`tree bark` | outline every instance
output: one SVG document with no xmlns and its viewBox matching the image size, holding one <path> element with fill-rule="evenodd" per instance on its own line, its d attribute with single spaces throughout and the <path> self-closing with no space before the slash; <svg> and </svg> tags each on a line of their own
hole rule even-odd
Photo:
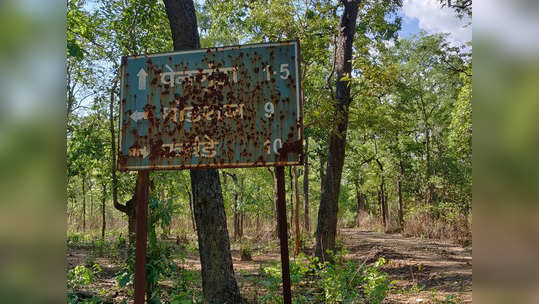
<svg viewBox="0 0 539 304">
<path fill-rule="evenodd" d="M 384 172 L 383 165 L 380 161 L 379 159 L 376 159 L 377 164 L 379 165 L 381 178 L 379 192 L 379 199 L 381 210 L 382 221 L 384 229 L 387 227 L 388 210 L 387 205 L 387 200 L 385 192 L 385 187 Z"/>
<path fill-rule="evenodd" d="M 242 302 L 234 275 L 228 235 L 224 205 L 218 174 L 216 170 L 201 170 L 191 170 L 191 181 L 193 192 L 195 217 L 196 221 L 201 264 L 202 266 L 202 282 L 205 302 L 209 303 L 240 303 Z"/>
<path fill-rule="evenodd" d="M 135 245 L 136 235 L 136 210 L 135 206 L 136 194 L 136 187 L 135 187 L 132 198 L 123 205 L 118 202 L 118 180 L 116 172 L 116 138 L 114 124 L 114 113 L 115 93 L 118 82 L 117 79 L 113 84 L 111 91 L 109 109 L 109 128 L 111 136 L 111 165 L 112 187 L 113 206 L 118 210 L 126 214 L 128 218 L 128 234 L 129 246 L 132 247 Z M 137 182 L 138 184 L 138 177 Z"/>
<path fill-rule="evenodd" d="M 293 169 L 294 177 L 294 181 L 295 203 L 294 220 L 295 230 L 295 249 L 294 254 L 296 257 L 299 253 L 301 245 L 301 239 L 299 223 L 299 206 L 300 202 L 299 193 L 299 189 L 298 176 L 297 169 L 294 165 Z"/>
<path fill-rule="evenodd" d="M 83 231 L 86 231 L 86 188 L 85 184 L 86 182 L 86 178 L 84 175 L 82 178 L 82 183 L 83 201 L 83 208 L 82 217 L 83 227 Z"/>
<path fill-rule="evenodd" d="M 272 173 L 273 181 L 273 187 L 274 209 L 274 214 L 275 224 L 274 237 L 277 237 L 278 235 L 278 231 L 279 227 L 277 219 L 278 217 L 277 211 L 278 209 L 277 205 L 278 203 L 278 197 L 277 178 L 276 173 L 275 171 L 268 168 L 268 170 Z"/>
<path fill-rule="evenodd" d="M 291 235 L 292 231 L 292 226 L 294 222 L 294 192 L 293 183 L 292 166 L 289 166 L 289 176 L 290 186 L 289 190 L 290 196 L 290 219 L 288 228 L 290 228 L 288 230 Z"/>
<path fill-rule="evenodd" d="M 240 186 L 238 180 L 237 174 L 233 173 L 223 172 L 223 176 L 226 177 L 227 175 L 230 176 L 233 182 L 233 186 L 234 190 L 233 195 L 233 215 L 234 233 L 233 237 L 235 242 L 242 237 L 242 225 L 240 216 L 239 205 L 239 196 Z M 224 177 L 223 182 L 227 181 Z"/>
<path fill-rule="evenodd" d="M 400 170 L 398 178 L 398 210 L 399 224 L 401 231 L 403 228 L 404 223 L 403 218 L 403 207 L 402 186 L 402 181 L 404 174 L 404 168 L 402 160 L 399 160 L 399 164 Z"/>
<path fill-rule="evenodd" d="M 303 189 L 304 201 L 304 229 L 308 234 L 310 230 L 309 205 L 309 166 L 307 153 L 308 151 L 308 137 L 306 137 L 305 140 L 305 151 L 304 156 L 305 154 L 304 167 Z"/>
<path fill-rule="evenodd" d="M 190 190 L 187 190 L 187 191 L 189 202 L 190 217 L 191 219 L 193 231 L 197 232 L 196 231 L 196 224 L 194 214 L 193 206 L 193 202 L 192 195 Z"/>
<path fill-rule="evenodd" d="M 90 202 L 89 200 L 90 206 L 90 210 L 89 225 L 90 232 L 93 228 L 93 224 L 94 220 L 93 216 L 94 210 L 94 205 L 92 193 L 93 184 L 92 183 L 90 179 L 88 190 L 90 195 L 89 196 Z"/>
<path fill-rule="evenodd" d="M 360 188 L 364 183 L 364 179 L 362 176 L 359 181 L 359 183 L 356 183 L 356 192 L 357 210 L 356 221 L 358 228 L 360 224 L 362 212 L 366 211 L 366 198 L 365 194 L 361 192 Z"/>
<path fill-rule="evenodd" d="M 208 303 L 239 303 L 243 302 L 234 276 L 224 204 L 218 171 L 213 169 L 202 169 L 198 170 L 190 170 L 194 209 L 196 222 L 201 263 L 202 281 L 204 300 Z M 192 0 L 164 0 L 173 40 L 174 50 L 186 50 L 200 48 L 200 43 L 194 4 Z"/>
<path fill-rule="evenodd" d="M 426 127 L 426 176 L 427 188 L 426 199 L 426 203 L 429 204 L 432 202 L 432 186 L 430 180 L 432 172 L 431 171 L 430 147 L 430 131 L 428 127 Z"/>
<path fill-rule="evenodd" d="M 336 85 L 335 130 L 331 132 L 330 139 L 326 172 L 323 182 L 316 235 L 315 255 L 322 261 L 331 261 L 333 260 L 325 255 L 327 250 L 335 250 L 335 241 L 337 226 L 338 199 L 346 146 L 346 134 L 348 122 L 348 107 L 351 101 L 349 82 L 341 80 L 345 76 L 350 75 L 352 67 L 351 62 L 352 56 L 353 40 L 355 33 L 358 10 L 358 0 L 343 0 L 344 8 L 340 21 L 335 53 L 335 64 L 337 72 Z"/>
<path fill-rule="evenodd" d="M 102 182 L 102 188 L 103 192 L 102 201 L 102 229 L 101 233 L 102 239 L 103 241 L 105 239 L 106 223 L 106 194 L 107 190 L 106 183 L 104 182 Z"/>
</svg>

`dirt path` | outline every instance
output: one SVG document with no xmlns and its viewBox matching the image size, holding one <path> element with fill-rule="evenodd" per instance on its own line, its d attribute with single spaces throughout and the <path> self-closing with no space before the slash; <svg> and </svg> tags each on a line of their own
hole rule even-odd
<svg viewBox="0 0 539 304">
<path fill-rule="evenodd" d="M 341 239 L 344 247 L 348 252 L 347 258 L 353 259 L 360 262 L 373 263 L 383 256 L 388 262 L 383 269 L 395 283 L 393 289 L 389 292 L 385 303 L 472 303 L 472 249 L 451 244 L 427 239 L 403 237 L 399 234 L 386 234 L 375 232 L 364 231 L 354 228 L 340 230 L 338 239 Z M 258 293 L 253 286 L 251 279 L 258 276 L 259 267 L 274 262 L 280 262 L 279 248 L 274 244 L 271 250 L 261 249 L 253 252 L 252 261 L 241 261 L 239 251 L 233 247 L 232 254 L 235 271 L 242 293 L 249 298 Z M 90 289 L 103 290 L 108 294 L 108 298 L 113 298 L 115 303 L 120 303 L 122 299 L 127 299 L 128 295 L 118 289 L 115 276 L 121 269 L 117 262 L 107 258 L 98 258 L 94 261 L 101 265 L 103 272 L 98 275 L 97 280 Z M 91 252 L 89 248 L 68 249 L 67 260 L 69 270 L 77 265 L 84 264 Z M 200 263 L 197 254 L 188 254 L 181 267 L 192 270 L 200 271 Z M 172 286 L 172 282 L 162 282 L 168 285 Z"/>
<path fill-rule="evenodd" d="M 457 245 L 427 239 L 403 237 L 399 234 L 386 234 L 375 232 L 360 231 L 356 229 L 341 229 L 340 235 L 345 247 L 350 251 L 348 257 L 364 261 L 372 262 L 382 257 L 389 261 L 383 270 L 388 273 L 391 279 L 396 281 L 396 288 L 388 295 L 387 303 L 444 303 L 442 300 L 453 299 L 447 303 L 472 303 L 472 248 L 463 248 Z"/>
</svg>

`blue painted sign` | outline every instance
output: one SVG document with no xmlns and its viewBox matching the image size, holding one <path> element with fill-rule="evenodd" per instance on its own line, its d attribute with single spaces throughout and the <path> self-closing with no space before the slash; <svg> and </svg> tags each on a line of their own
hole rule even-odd
<svg viewBox="0 0 539 304">
<path fill-rule="evenodd" d="M 203 49 L 152 55 L 122 57 L 121 73 L 120 124 L 118 168 L 124 170 L 243 167 L 286 165 L 300 165 L 303 157 L 302 138 L 302 99 L 299 63 L 299 46 L 296 41 Z"/>
</svg>

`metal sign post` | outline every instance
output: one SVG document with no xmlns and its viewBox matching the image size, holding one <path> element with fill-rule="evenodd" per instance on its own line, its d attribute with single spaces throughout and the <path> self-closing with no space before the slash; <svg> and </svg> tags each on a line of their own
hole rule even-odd
<svg viewBox="0 0 539 304">
<path fill-rule="evenodd" d="M 122 57 L 121 74 L 118 170 L 139 170 L 139 186 L 137 190 L 137 226 L 135 292 L 135 304 L 143 304 L 146 285 L 145 271 L 146 259 L 146 225 L 148 194 L 149 170 L 174 170 L 204 168 L 224 168 L 274 166 L 278 183 L 278 216 L 282 263 L 284 303 L 291 303 L 290 280 L 285 199 L 284 166 L 303 164 L 303 137 L 301 81 L 299 43 L 295 41 L 212 48 L 139 56 Z"/>
<path fill-rule="evenodd" d="M 285 175 L 283 166 L 276 166 L 275 171 L 277 182 L 277 207 L 278 231 L 280 240 L 281 256 L 282 281 L 283 283 L 283 299 L 285 304 L 291 304 L 291 289 L 290 280 L 289 259 L 288 240 L 287 223 L 285 189 Z"/>
<path fill-rule="evenodd" d="M 135 280 L 134 284 L 135 290 L 135 299 L 134 304 L 145 304 L 146 276 L 146 256 L 147 234 L 147 222 L 149 191 L 149 170 L 138 171 L 138 177 L 136 193 L 136 234 L 135 269 Z"/>
</svg>

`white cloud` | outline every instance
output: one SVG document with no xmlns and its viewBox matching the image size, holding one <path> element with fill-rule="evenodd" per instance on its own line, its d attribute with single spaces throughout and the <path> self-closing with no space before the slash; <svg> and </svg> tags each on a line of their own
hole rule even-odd
<svg viewBox="0 0 539 304">
<path fill-rule="evenodd" d="M 495 38 L 499 40 L 499 45 L 509 51 L 519 54 L 536 56 L 539 49 L 539 42 L 537 38 L 539 34 L 539 7 L 536 3 L 522 0 L 500 0 L 496 1 L 486 0 L 482 0 L 474 2 L 474 12 L 477 26 L 476 28 L 478 36 L 486 35 L 491 38 Z"/>
<path fill-rule="evenodd" d="M 438 0 L 404 0 L 402 10 L 405 17 L 418 20 L 419 28 L 424 30 L 429 33 L 450 33 L 448 40 L 454 44 L 461 44 L 472 40 L 472 25 L 465 27 L 463 26 L 471 21 L 467 18 L 460 20 L 453 9 L 445 7 L 443 8 Z"/>
</svg>

